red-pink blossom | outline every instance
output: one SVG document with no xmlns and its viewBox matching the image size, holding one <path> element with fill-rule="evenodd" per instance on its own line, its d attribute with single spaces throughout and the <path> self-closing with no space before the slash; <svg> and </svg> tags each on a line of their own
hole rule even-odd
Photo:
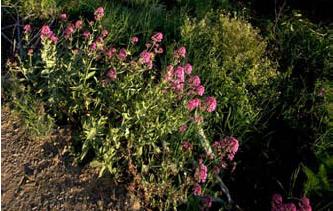
<svg viewBox="0 0 333 211">
<path fill-rule="evenodd" d="M 164 80 L 167 81 L 171 81 L 173 77 L 174 73 L 174 69 L 173 65 L 168 65 L 167 68 L 167 70 L 164 76 Z"/>
<path fill-rule="evenodd" d="M 202 190 L 200 185 L 198 184 L 196 184 L 193 189 L 193 194 L 197 196 L 200 196 L 202 194 Z"/>
<path fill-rule="evenodd" d="M 93 42 L 90 47 L 91 50 L 96 50 L 97 49 L 97 45 L 96 42 Z"/>
<path fill-rule="evenodd" d="M 106 52 L 106 56 L 109 58 L 112 58 L 115 53 L 116 53 L 116 49 L 114 48 L 110 48 L 112 49 L 108 49 Z"/>
<path fill-rule="evenodd" d="M 205 183 L 205 182 L 207 178 L 207 172 L 208 174 L 207 166 L 205 166 L 202 160 L 203 159 L 199 159 L 199 164 L 197 168 L 194 176 L 199 183 Z"/>
<path fill-rule="evenodd" d="M 182 144 L 182 150 L 184 151 L 188 151 L 192 149 L 192 144 L 187 140 L 185 140 Z"/>
<path fill-rule="evenodd" d="M 26 24 L 24 27 L 24 33 L 26 33 L 26 34 L 31 32 L 31 25 L 30 24 Z"/>
<path fill-rule="evenodd" d="M 203 198 L 202 201 L 204 207 L 209 208 L 212 206 L 212 197 L 208 196 L 207 196 Z"/>
<path fill-rule="evenodd" d="M 96 20 L 100 20 L 104 15 L 104 8 L 102 7 L 98 7 L 95 11 L 94 13 L 95 17 Z"/>
<path fill-rule="evenodd" d="M 83 24 L 83 21 L 81 20 L 77 20 L 75 23 L 75 28 L 77 29 L 81 29 Z"/>
<path fill-rule="evenodd" d="M 196 92 L 199 96 L 203 96 L 203 95 L 205 91 L 205 87 L 201 85 L 200 85 L 196 88 Z"/>
<path fill-rule="evenodd" d="M 178 66 L 175 71 L 175 75 L 176 77 L 179 81 L 179 82 L 183 83 L 185 80 L 185 75 L 184 68 L 180 66 Z"/>
<path fill-rule="evenodd" d="M 282 211 L 281 208 L 282 210 L 283 203 L 283 199 L 281 195 L 279 194 L 273 194 L 272 199 L 272 209 L 270 210 L 275 211 Z"/>
<path fill-rule="evenodd" d="M 137 36 L 133 36 L 131 39 L 131 42 L 134 46 L 134 44 L 138 43 L 139 39 Z"/>
<path fill-rule="evenodd" d="M 297 211 L 296 207 L 294 203 L 286 203 L 288 204 L 284 204 L 282 207 L 282 211 Z"/>
<path fill-rule="evenodd" d="M 117 76 L 117 73 L 115 69 L 114 68 L 110 68 L 107 73 L 107 77 L 111 80 L 114 81 L 112 80 L 116 80 Z"/>
<path fill-rule="evenodd" d="M 59 19 L 62 21 L 66 21 L 67 19 L 67 14 L 66 13 L 62 13 L 61 15 L 60 13 Z"/>
<path fill-rule="evenodd" d="M 176 56 L 185 58 L 186 54 L 186 48 L 184 47 L 179 47 L 181 48 L 177 49 L 176 54 Z"/>
<path fill-rule="evenodd" d="M 192 73 L 192 65 L 188 63 L 184 66 L 185 72 L 188 76 L 189 75 Z"/>
<path fill-rule="evenodd" d="M 201 103 L 200 99 L 196 98 L 191 100 L 187 103 L 187 109 L 190 111 L 194 110 L 194 109 L 199 107 L 201 104 Z"/>
<path fill-rule="evenodd" d="M 140 57 L 141 59 L 143 64 L 150 64 L 152 62 L 151 59 L 151 54 L 147 51 L 145 50 L 140 53 Z"/>
<path fill-rule="evenodd" d="M 127 52 L 125 48 L 122 48 L 119 50 L 118 57 L 120 60 L 125 60 L 127 56 Z"/>
<path fill-rule="evenodd" d="M 187 125 L 185 124 L 184 124 L 179 127 L 179 131 L 180 133 L 184 133 L 187 129 Z"/>
<path fill-rule="evenodd" d="M 105 29 L 103 30 L 102 30 L 101 34 L 103 38 L 108 37 L 106 36 L 110 33 Z"/>
<path fill-rule="evenodd" d="M 84 39 L 89 39 L 89 38 L 91 34 L 89 31 L 84 31 L 83 34 Z"/>
<path fill-rule="evenodd" d="M 203 117 L 200 115 L 195 115 L 194 117 L 194 121 L 198 124 L 199 124 L 203 122 Z"/>
<path fill-rule="evenodd" d="M 309 198 L 305 197 L 303 197 L 300 202 L 299 205 L 300 208 L 299 211 L 312 211 L 312 207 L 311 207 Z"/>
<path fill-rule="evenodd" d="M 161 42 L 163 39 L 163 34 L 161 32 L 159 32 L 155 34 L 150 38 L 155 42 Z"/>
<path fill-rule="evenodd" d="M 48 25 L 44 25 L 41 30 L 41 37 L 42 39 L 49 38 L 51 35 L 52 37 L 53 32 L 51 30 Z"/>
<path fill-rule="evenodd" d="M 192 76 L 189 80 L 189 82 L 193 88 L 199 87 L 198 86 L 201 84 L 200 77 L 196 75 L 194 76 Z"/>
<path fill-rule="evenodd" d="M 74 31 L 74 27 L 73 24 L 68 24 L 64 32 L 64 37 L 67 39 L 71 36 Z"/>
<path fill-rule="evenodd" d="M 56 35 L 52 34 L 50 38 L 50 39 L 55 45 L 58 41 L 58 37 Z"/>
<path fill-rule="evenodd" d="M 206 107 L 207 107 L 206 111 L 208 112 L 212 112 L 216 109 L 217 103 L 216 99 L 217 98 L 213 97 L 210 96 L 206 98 L 205 103 Z"/>
<path fill-rule="evenodd" d="M 225 138 L 221 143 L 221 147 L 226 151 L 228 155 L 228 159 L 231 161 L 233 160 L 235 155 L 237 152 L 239 147 L 239 143 L 237 139 L 233 137 L 228 137 L 230 138 Z"/>
<path fill-rule="evenodd" d="M 28 54 L 30 56 L 34 55 L 33 54 L 33 50 L 34 49 L 30 48 L 29 47 L 27 55 Z"/>
</svg>

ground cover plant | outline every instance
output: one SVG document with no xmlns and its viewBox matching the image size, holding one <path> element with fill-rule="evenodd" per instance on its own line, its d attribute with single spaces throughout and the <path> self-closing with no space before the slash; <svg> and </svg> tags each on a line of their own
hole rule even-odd
<svg viewBox="0 0 333 211">
<path fill-rule="evenodd" d="M 61 128 L 70 128 L 71 136 L 68 146 L 78 165 L 98 170 L 99 177 L 126 186 L 127 191 L 136 197 L 130 209 L 189 210 L 327 210 L 332 204 L 332 90 L 331 33 L 328 19 L 317 14 L 319 7 L 314 11 L 296 11 L 297 4 L 286 1 L 211 1 L 186 0 L 182 1 L 145 0 L 121 1 L 93 1 L 89 0 L 75 1 L 42 0 L 16 1 L 8 0 L 3 7 L 6 26 L 1 31 L 6 44 L 2 48 L 2 63 L 5 68 L 2 72 L 2 98 L 6 108 L 13 110 L 12 114 L 19 114 L 27 136 L 38 143 L 44 141 Z M 121 203 L 116 209 L 128 209 L 127 205 Z M 105 209 L 99 202 L 93 202 L 98 208 Z"/>
</svg>

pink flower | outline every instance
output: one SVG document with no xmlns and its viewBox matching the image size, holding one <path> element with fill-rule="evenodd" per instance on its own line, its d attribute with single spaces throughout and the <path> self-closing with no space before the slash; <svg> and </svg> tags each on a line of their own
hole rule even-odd
<svg viewBox="0 0 333 211">
<path fill-rule="evenodd" d="M 202 194 L 202 190 L 200 185 L 198 184 L 196 184 L 193 189 L 193 194 L 197 196 L 200 196 Z"/>
<path fill-rule="evenodd" d="M 26 34 L 31 32 L 31 25 L 30 24 L 26 24 L 24 27 L 24 33 Z"/>
<path fill-rule="evenodd" d="M 176 77 L 179 81 L 179 82 L 183 83 L 185 80 L 185 75 L 184 68 L 180 66 L 178 66 L 175 71 L 175 75 Z"/>
<path fill-rule="evenodd" d="M 200 77 L 196 75 L 192 77 L 191 77 L 189 81 L 189 82 L 192 86 L 194 88 L 198 87 L 201 83 L 200 78 Z"/>
<path fill-rule="evenodd" d="M 108 70 L 107 75 L 108 78 L 113 81 L 114 79 L 115 81 L 117 77 L 117 73 L 115 69 L 113 68 L 112 68 Z"/>
<path fill-rule="evenodd" d="M 203 122 L 203 117 L 200 115 L 195 115 L 194 120 L 197 124 L 199 124 Z"/>
<path fill-rule="evenodd" d="M 221 143 L 221 147 L 223 147 L 227 153 L 228 154 L 228 158 L 231 162 L 233 160 L 235 155 L 237 152 L 239 147 L 239 143 L 237 139 L 233 137 L 228 137 L 230 138 L 225 138 Z"/>
<path fill-rule="evenodd" d="M 118 57 L 121 61 L 122 60 L 126 59 L 127 55 L 127 53 L 126 49 L 122 48 L 119 50 Z"/>
<path fill-rule="evenodd" d="M 84 31 L 83 34 L 84 39 L 88 39 L 90 37 L 91 33 L 88 31 Z"/>
<path fill-rule="evenodd" d="M 272 211 L 280 211 L 283 205 L 282 202 L 283 204 L 283 199 L 281 195 L 279 194 L 273 194 L 272 199 Z"/>
<path fill-rule="evenodd" d="M 179 48 L 176 52 L 176 57 L 181 57 L 185 58 L 186 54 L 186 48 L 184 47 Z"/>
<path fill-rule="evenodd" d="M 112 58 L 115 53 L 116 53 L 116 49 L 114 48 L 110 48 L 112 49 L 108 49 L 106 52 L 106 56 L 109 58 Z"/>
<path fill-rule="evenodd" d="M 201 103 L 200 99 L 196 98 L 191 100 L 187 103 L 187 108 L 190 112 L 191 111 L 200 106 L 201 104 Z"/>
<path fill-rule="evenodd" d="M 131 42 L 134 46 L 134 44 L 138 43 L 139 39 L 137 36 L 133 36 L 131 39 Z"/>
<path fill-rule="evenodd" d="M 33 54 L 33 50 L 34 49 L 30 48 L 29 47 L 27 55 L 28 54 L 30 56 L 34 55 Z"/>
<path fill-rule="evenodd" d="M 55 45 L 58 41 L 58 37 L 53 34 L 52 34 L 50 38 L 50 39 Z"/>
<path fill-rule="evenodd" d="M 176 91 L 178 93 L 182 93 L 184 88 L 184 83 L 178 80 L 174 80 L 176 81 L 173 81 L 173 87 L 174 91 Z"/>
<path fill-rule="evenodd" d="M 107 36 L 109 32 L 105 29 L 104 30 L 103 29 L 101 33 L 103 38 L 107 37 Z"/>
<path fill-rule="evenodd" d="M 90 47 L 91 50 L 96 50 L 97 46 L 96 42 L 93 42 Z"/>
<path fill-rule="evenodd" d="M 188 63 L 184 66 L 185 72 L 188 76 L 189 75 L 192 73 L 192 65 Z"/>
<path fill-rule="evenodd" d="M 161 42 L 163 39 L 163 34 L 161 32 L 159 32 L 155 34 L 150 38 L 155 42 Z"/>
<path fill-rule="evenodd" d="M 210 97 L 207 97 L 205 101 L 205 105 L 207 106 L 207 112 L 212 112 L 216 109 L 217 103 L 216 99 L 214 97 L 208 96 Z"/>
<path fill-rule="evenodd" d="M 212 197 L 208 196 L 204 197 L 202 202 L 204 207 L 210 208 L 212 205 Z"/>
<path fill-rule="evenodd" d="M 202 159 L 199 159 L 199 164 L 198 168 L 197 168 L 194 176 L 199 183 L 202 182 L 200 183 L 204 183 L 206 181 L 207 177 L 207 166 L 204 165 Z"/>
<path fill-rule="evenodd" d="M 188 142 L 190 141 L 187 140 L 183 142 L 182 145 L 182 150 L 184 151 L 188 151 L 192 149 L 192 144 Z"/>
<path fill-rule="evenodd" d="M 74 27 L 73 24 L 68 24 L 68 25 L 65 30 L 64 33 L 64 37 L 67 39 L 71 36 L 74 31 Z"/>
<path fill-rule="evenodd" d="M 67 19 L 67 14 L 66 13 L 62 13 L 62 15 L 61 13 L 59 17 L 61 21 L 66 21 Z"/>
<path fill-rule="evenodd" d="M 154 51 L 156 54 L 162 54 L 164 52 L 163 48 L 159 47 L 160 48 L 155 48 Z"/>
<path fill-rule="evenodd" d="M 167 67 L 167 71 L 164 77 L 165 82 L 166 81 L 168 81 L 172 80 L 174 73 L 174 67 L 172 65 L 168 65 Z"/>
<path fill-rule="evenodd" d="M 102 7 L 100 7 L 96 9 L 94 13 L 95 17 L 96 20 L 100 20 L 104 15 L 104 8 Z"/>
<path fill-rule="evenodd" d="M 41 30 L 41 37 L 42 39 L 49 38 L 53 33 L 49 27 L 50 26 L 44 25 Z"/>
<path fill-rule="evenodd" d="M 75 28 L 77 29 L 81 29 L 83 24 L 83 21 L 81 20 L 77 20 L 75 23 Z"/>
<path fill-rule="evenodd" d="M 306 197 L 303 197 L 300 202 L 299 205 L 300 208 L 299 211 L 312 211 L 312 208 L 310 204 L 310 200 Z"/>
<path fill-rule="evenodd" d="M 288 204 L 284 204 L 282 208 L 282 211 L 296 211 L 297 210 L 295 204 L 293 203 L 286 203 Z"/>
<path fill-rule="evenodd" d="M 142 63 L 145 64 L 150 64 L 151 62 L 151 54 L 147 51 L 145 50 L 141 52 L 140 55 L 141 60 L 142 58 Z"/>
<path fill-rule="evenodd" d="M 180 133 L 184 133 L 187 129 L 187 125 L 185 124 L 184 124 L 179 127 L 179 131 Z"/>
<path fill-rule="evenodd" d="M 205 87 L 201 85 L 199 85 L 196 89 L 197 94 L 200 96 L 202 96 L 203 95 L 205 91 Z"/>
</svg>

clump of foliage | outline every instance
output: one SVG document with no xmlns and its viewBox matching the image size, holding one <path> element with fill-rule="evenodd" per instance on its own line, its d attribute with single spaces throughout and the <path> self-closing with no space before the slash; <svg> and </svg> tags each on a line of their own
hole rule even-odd
<svg viewBox="0 0 333 211">
<path fill-rule="evenodd" d="M 128 177 L 129 190 L 135 193 L 145 208 L 171 209 L 190 201 L 204 207 L 210 207 L 213 202 L 225 206 L 231 202 L 231 197 L 221 178 L 224 172 L 236 165 L 233 160 L 239 145 L 238 140 L 233 137 L 226 137 L 214 142 L 209 139 L 212 135 L 206 135 L 206 120 L 215 111 L 217 104 L 215 97 L 204 95 L 205 87 L 201 84 L 199 75 L 192 74 L 192 65 L 187 62 L 186 47 L 168 50 L 171 54 L 164 58 L 169 65 L 165 67 L 156 62 L 156 58 L 161 57 L 166 49 L 162 47 L 163 33 L 154 33 L 150 40 L 145 43 L 146 48 L 141 51 L 138 43 L 142 42 L 139 37 L 133 36 L 126 45 L 116 45 L 110 42 L 109 33 L 101 24 L 105 9 L 101 7 L 95 11 L 93 20 L 82 20 L 68 21 L 68 14 L 61 14 L 54 25 L 45 25 L 40 29 L 27 24 L 23 27 L 24 33 L 25 52 L 24 57 L 18 57 L 17 63 L 10 63 L 9 68 L 14 87 L 12 94 L 12 99 L 35 99 L 42 104 L 45 111 L 55 122 L 68 124 L 77 131 L 76 144 L 80 146 L 80 160 L 85 159 L 90 152 L 94 155 L 94 163 L 100 167 L 100 174 L 109 173 L 118 181 Z M 35 32 L 39 33 L 37 45 L 33 45 L 32 39 L 36 39 Z M 216 192 L 216 188 L 223 192 Z"/>
<path fill-rule="evenodd" d="M 196 71 L 202 73 L 202 77 L 207 85 L 208 93 L 217 96 L 220 105 L 215 115 L 210 122 L 216 131 L 227 134 L 235 134 L 242 137 L 248 132 L 252 130 L 252 126 L 260 119 L 261 113 L 265 109 L 265 105 L 271 98 L 275 98 L 277 93 L 270 89 L 271 82 L 275 80 L 277 76 L 274 66 L 270 60 L 265 55 L 266 43 L 260 36 L 257 30 L 244 20 L 220 13 L 209 12 L 202 20 L 186 20 L 182 29 L 182 38 L 190 50 L 190 56 Z"/>
</svg>

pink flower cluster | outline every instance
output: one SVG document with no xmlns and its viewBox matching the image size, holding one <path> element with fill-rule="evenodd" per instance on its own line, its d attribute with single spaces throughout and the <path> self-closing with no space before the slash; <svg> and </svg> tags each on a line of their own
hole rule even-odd
<svg viewBox="0 0 333 211">
<path fill-rule="evenodd" d="M 43 40 L 50 39 L 55 45 L 58 41 L 58 38 L 53 32 L 48 25 L 44 25 L 41 29 L 41 39 Z"/>
<path fill-rule="evenodd" d="M 193 188 L 193 194 L 197 196 L 200 196 L 202 193 L 202 189 L 200 185 L 199 184 L 195 184 Z"/>
<path fill-rule="evenodd" d="M 310 204 L 310 200 L 306 197 L 303 197 L 300 201 L 298 205 L 299 205 L 298 209 L 295 204 L 291 202 L 287 203 L 283 203 L 283 199 L 281 195 L 279 194 L 273 194 L 272 199 L 272 211 L 312 211 L 312 208 Z"/>
<path fill-rule="evenodd" d="M 103 7 L 99 7 L 95 10 L 94 14 L 95 16 L 95 20 L 101 20 L 104 15 L 104 8 Z"/>
<path fill-rule="evenodd" d="M 174 52 L 174 57 L 177 58 L 185 58 L 186 56 L 186 48 L 185 47 L 181 47 Z"/>
<path fill-rule="evenodd" d="M 155 34 L 150 38 L 155 42 L 161 42 L 163 39 L 163 34 L 161 32 L 159 32 Z"/>
<path fill-rule="evenodd" d="M 146 50 L 145 50 L 140 53 L 140 57 L 141 63 L 146 65 L 150 68 L 148 69 L 151 69 L 153 64 L 152 63 L 152 57 L 151 53 Z"/>
<path fill-rule="evenodd" d="M 192 150 L 193 147 L 191 143 L 187 140 L 185 140 L 182 144 L 182 150 L 184 151 L 188 151 Z"/>
<path fill-rule="evenodd" d="M 205 182 L 207 178 L 207 172 L 208 174 L 207 166 L 205 166 L 202 160 L 203 159 L 199 159 L 199 164 L 197 170 L 196 168 L 195 174 L 194 176 L 196 180 L 200 183 L 205 183 Z"/>
<path fill-rule="evenodd" d="M 71 24 L 68 24 L 64 32 L 64 35 L 65 39 L 69 39 L 71 37 L 75 30 L 74 25 L 70 23 Z"/>
<path fill-rule="evenodd" d="M 113 68 L 112 68 L 108 70 L 107 75 L 108 78 L 113 81 L 116 80 L 117 76 L 117 73 L 115 69 Z"/>
<path fill-rule="evenodd" d="M 63 13 L 59 15 L 59 19 L 62 21 L 66 21 L 67 19 L 68 18 L 66 13 Z"/>
<path fill-rule="evenodd" d="M 213 202 L 212 197 L 208 196 L 206 196 L 202 199 L 202 203 L 204 207 L 209 208 L 212 206 L 212 200 Z"/>
<path fill-rule="evenodd" d="M 24 33 L 26 34 L 31 32 L 31 25 L 30 24 L 26 24 L 24 27 Z"/>
<path fill-rule="evenodd" d="M 138 44 L 139 38 L 137 36 L 133 36 L 131 39 L 131 42 L 134 46 L 137 42 Z"/>
<path fill-rule="evenodd" d="M 226 156 L 231 161 L 233 160 L 235 155 L 237 152 L 239 147 L 239 143 L 237 139 L 233 137 L 227 137 L 229 138 L 225 138 L 221 141 L 215 141 L 212 146 L 218 155 L 223 157 Z"/>
</svg>

